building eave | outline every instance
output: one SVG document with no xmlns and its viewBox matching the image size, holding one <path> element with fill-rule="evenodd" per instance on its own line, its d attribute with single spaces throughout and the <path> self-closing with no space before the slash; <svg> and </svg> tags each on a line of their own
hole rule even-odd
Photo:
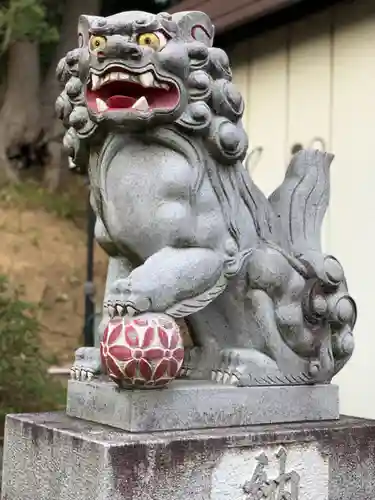
<svg viewBox="0 0 375 500">
<path fill-rule="evenodd" d="M 239 26 L 245 24 L 301 2 L 303 0 L 182 0 L 172 8 L 167 10 L 172 13 L 180 11 L 202 11 L 209 15 L 212 20 L 215 27 L 216 34 L 222 34 Z"/>
</svg>

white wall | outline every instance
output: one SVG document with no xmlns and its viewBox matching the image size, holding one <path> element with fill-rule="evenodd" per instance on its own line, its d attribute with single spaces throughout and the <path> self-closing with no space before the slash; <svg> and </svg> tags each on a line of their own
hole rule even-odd
<svg viewBox="0 0 375 500">
<path fill-rule="evenodd" d="M 337 256 L 344 265 L 351 293 L 358 303 L 359 317 L 355 331 L 356 349 L 352 359 L 336 379 L 341 389 L 342 413 L 375 418 L 375 401 L 372 384 L 375 379 L 375 268 L 375 120 L 375 2 L 371 0 L 356 0 L 348 3 L 339 4 L 330 10 L 240 44 L 230 51 L 234 73 L 234 80 L 243 94 L 246 102 L 244 121 L 252 147 L 264 147 L 264 153 L 252 173 L 255 180 L 266 193 L 270 193 L 282 179 L 293 146 L 296 142 L 308 147 L 316 136 L 323 139 L 327 149 L 335 153 L 336 158 L 332 166 L 332 185 L 331 206 L 325 222 L 324 239 L 325 250 Z"/>
</svg>

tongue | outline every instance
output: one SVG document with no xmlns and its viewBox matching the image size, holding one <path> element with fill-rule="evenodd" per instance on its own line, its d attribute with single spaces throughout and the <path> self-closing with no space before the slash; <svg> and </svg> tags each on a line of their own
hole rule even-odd
<svg viewBox="0 0 375 500">
<path fill-rule="evenodd" d="M 115 95 L 107 99 L 106 103 L 108 107 L 113 109 L 114 108 L 118 109 L 127 108 L 131 108 L 134 103 L 136 102 L 136 98 L 125 96 L 119 95 Z"/>
</svg>

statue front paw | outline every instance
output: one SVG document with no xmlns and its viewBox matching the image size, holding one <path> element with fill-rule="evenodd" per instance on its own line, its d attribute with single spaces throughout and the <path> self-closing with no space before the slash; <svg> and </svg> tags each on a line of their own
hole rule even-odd
<svg viewBox="0 0 375 500">
<path fill-rule="evenodd" d="M 96 376 L 101 375 L 101 364 L 100 349 L 93 347 L 80 347 L 75 353 L 75 360 L 73 365 L 71 369 L 71 378 L 82 381 L 90 381 Z"/>
<path fill-rule="evenodd" d="M 108 299 L 104 305 L 107 308 L 109 317 L 112 318 L 116 316 L 133 315 L 147 312 L 151 310 L 151 300 L 147 295 L 146 290 L 143 294 L 140 290 L 134 290 L 132 283 L 131 274 L 128 278 L 116 280 L 112 285 Z"/>
</svg>

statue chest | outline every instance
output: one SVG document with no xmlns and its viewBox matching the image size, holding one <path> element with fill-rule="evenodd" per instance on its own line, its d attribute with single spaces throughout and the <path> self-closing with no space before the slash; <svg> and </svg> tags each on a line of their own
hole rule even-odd
<svg viewBox="0 0 375 500">
<path fill-rule="evenodd" d="M 105 170 L 99 164 L 99 171 L 96 177 L 98 185 L 96 195 L 99 214 L 113 239 L 125 240 L 142 252 L 148 254 L 151 246 L 156 247 L 165 245 L 177 238 L 185 237 L 191 232 L 192 220 L 191 191 L 196 175 L 193 168 L 182 155 L 157 145 L 145 145 L 141 143 L 134 143 L 128 145 L 114 156 L 112 160 Z"/>
</svg>

